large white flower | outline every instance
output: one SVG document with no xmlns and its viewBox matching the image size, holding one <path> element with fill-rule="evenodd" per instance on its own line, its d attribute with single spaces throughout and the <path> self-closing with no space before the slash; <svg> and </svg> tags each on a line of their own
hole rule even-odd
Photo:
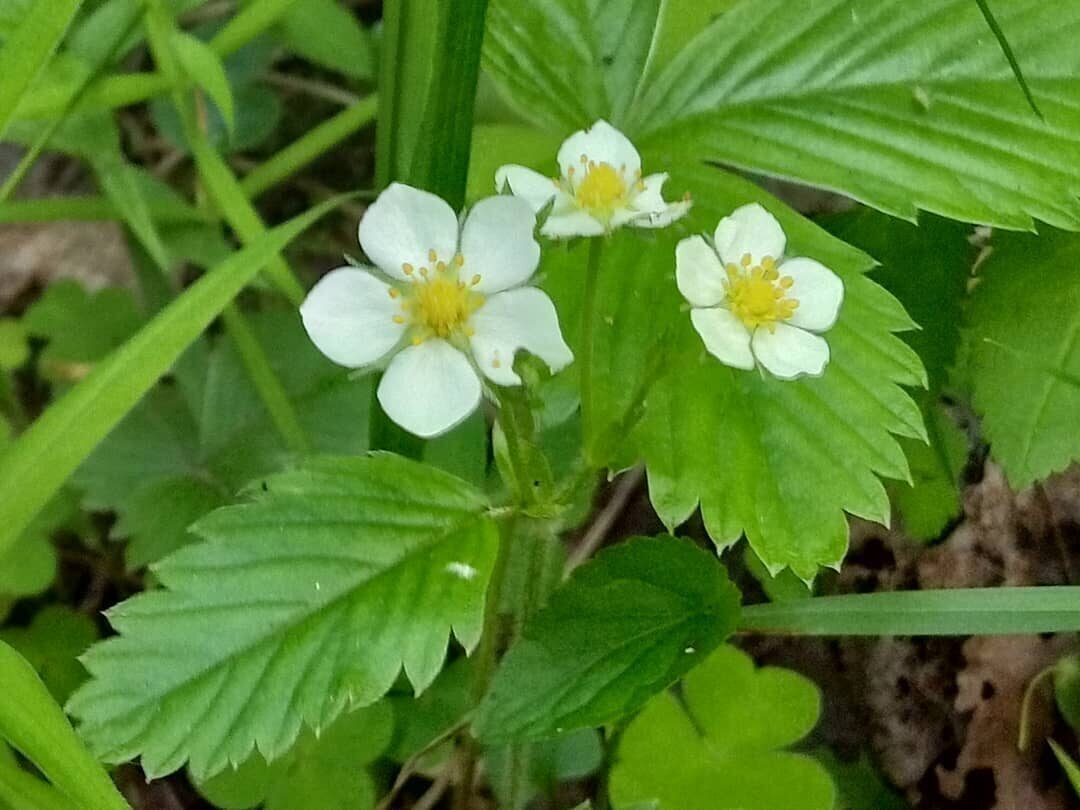
<svg viewBox="0 0 1080 810">
<path fill-rule="evenodd" d="M 424 438 L 443 434 L 464 420 L 479 404 L 482 393 L 481 374 L 500 386 L 521 385 L 513 366 L 515 353 L 523 348 L 540 357 L 556 372 L 574 359 L 561 334 L 555 309 L 545 292 L 525 285 L 537 268 L 541 251 L 534 237 L 535 215 L 523 201 L 505 196 L 487 198 L 473 206 L 462 227 L 450 205 L 433 194 L 395 182 L 366 211 L 359 224 L 360 246 L 377 268 L 342 267 L 330 272 L 312 289 L 300 309 L 305 328 L 316 346 L 333 362 L 355 368 L 388 362 L 376 395 L 387 415 L 404 428 Z"/>
<path fill-rule="evenodd" d="M 639 153 L 627 137 L 605 121 L 599 120 L 590 129 L 577 132 L 564 141 L 557 155 L 560 176 L 553 179 L 520 165 L 506 165 L 498 169 L 495 180 L 497 191 L 508 187 L 513 194 L 526 200 L 537 213 L 554 199 L 551 211 L 541 230 L 544 235 L 553 238 L 602 235 L 624 225 L 646 228 L 661 228 L 685 215 L 691 204 L 688 197 L 673 203 L 666 202 L 660 194 L 669 174 L 659 173 L 643 177 Z"/>
<path fill-rule="evenodd" d="M 700 235 L 681 240 L 676 249 L 676 276 L 679 290 L 691 305 L 691 320 L 709 352 L 724 363 L 735 368 L 753 369 L 758 363 L 775 376 L 786 381 L 805 375 L 821 375 L 830 357 L 828 342 L 817 333 L 825 332 L 835 323 L 843 297 L 843 284 L 838 276 L 825 266 L 809 258 L 783 258 L 787 239 L 778 221 L 759 204 L 750 204 L 737 209 L 717 225 L 712 246 Z"/>
</svg>

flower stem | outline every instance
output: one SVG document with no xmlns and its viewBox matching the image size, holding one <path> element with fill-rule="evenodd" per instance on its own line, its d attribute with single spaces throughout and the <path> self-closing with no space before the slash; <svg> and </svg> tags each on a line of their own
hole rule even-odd
<svg viewBox="0 0 1080 810">
<path fill-rule="evenodd" d="M 586 454 L 591 456 L 589 449 L 592 445 L 594 426 L 593 366 L 595 347 L 596 299 L 604 243 L 602 237 L 595 237 L 590 242 L 584 289 L 581 331 L 581 356 L 579 360 L 582 425 Z"/>
</svg>

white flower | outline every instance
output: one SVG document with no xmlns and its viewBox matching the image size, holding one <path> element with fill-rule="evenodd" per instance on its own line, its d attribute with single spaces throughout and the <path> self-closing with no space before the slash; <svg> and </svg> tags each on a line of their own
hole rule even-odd
<svg viewBox="0 0 1080 810">
<path fill-rule="evenodd" d="M 449 204 L 433 194 L 395 182 L 367 209 L 359 224 L 359 244 L 376 268 L 341 267 L 329 273 L 312 289 L 300 309 L 304 326 L 316 346 L 336 364 L 356 368 L 389 362 L 376 394 L 388 417 L 414 434 L 427 438 L 449 431 L 476 409 L 482 395 L 481 373 L 495 384 L 509 386 L 522 384 L 512 367 L 516 350 L 525 349 L 540 357 L 556 372 L 574 359 L 561 334 L 555 309 L 545 292 L 525 285 L 537 268 L 541 251 L 534 237 L 535 215 L 525 203 L 507 195 L 483 199 L 471 209 L 462 228 Z"/>
<path fill-rule="evenodd" d="M 560 177 L 553 179 L 520 165 L 506 165 L 497 170 L 495 181 L 499 192 L 508 186 L 512 194 L 525 199 L 537 213 L 554 198 L 553 206 L 541 230 L 544 235 L 553 238 L 602 235 L 624 225 L 647 228 L 661 228 L 685 215 L 691 204 L 689 198 L 673 203 L 665 202 L 660 192 L 668 176 L 665 172 L 643 177 L 639 153 L 626 136 L 601 119 L 588 130 L 579 131 L 564 141 L 557 155 Z"/>
<path fill-rule="evenodd" d="M 844 294 L 841 278 L 820 263 L 808 258 L 784 258 L 786 239 L 779 222 L 759 204 L 742 206 L 718 223 L 713 247 L 701 235 L 681 240 L 676 249 L 676 276 L 679 290 L 691 305 L 691 320 L 709 352 L 724 363 L 735 368 L 752 369 L 759 364 L 780 379 L 790 380 L 805 375 L 820 376 L 829 360 L 829 345 L 818 333 L 826 331 L 835 323 Z"/>
</svg>

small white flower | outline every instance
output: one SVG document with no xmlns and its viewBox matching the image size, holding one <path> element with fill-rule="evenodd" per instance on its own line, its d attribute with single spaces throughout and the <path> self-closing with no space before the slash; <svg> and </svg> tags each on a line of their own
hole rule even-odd
<svg viewBox="0 0 1080 810">
<path fill-rule="evenodd" d="M 553 238 L 602 235 L 624 225 L 646 228 L 661 228 L 684 216 L 691 206 L 689 198 L 668 204 L 662 197 L 661 190 L 668 177 L 666 173 L 653 174 L 643 178 L 639 153 L 627 137 L 605 121 L 599 120 L 590 129 L 577 132 L 564 141 L 557 155 L 560 177 L 553 179 L 520 165 L 505 165 L 496 172 L 496 187 L 500 192 L 507 186 L 515 196 L 524 198 L 537 213 L 554 198 L 551 211 L 541 230 L 544 235 Z"/>
<path fill-rule="evenodd" d="M 820 376 L 829 360 L 829 345 L 818 333 L 826 331 L 835 323 L 843 297 L 843 284 L 838 276 L 825 266 L 809 258 L 784 258 L 786 239 L 779 222 L 759 204 L 749 204 L 738 209 L 718 223 L 712 247 L 700 235 L 681 240 L 676 249 L 676 276 L 679 290 L 691 305 L 691 320 L 709 352 L 726 365 L 742 369 L 753 369 L 758 363 L 775 376 L 786 381 L 805 375 Z"/>
<path fill-rule="evenodd" d="M 336 364 L 356 368 L 389 362 L 376 394 L 387 415 L 405 429 L 426 439 L 449 431 L 475 410 L 482 396 L 481 374 L 500 386 L 521 385 L 521 380 L 512 367 L 518 349 L 530 350 L 556 372 L 574 359 L 561 334 L 555 308 L 545 293 L 526 284 L 537 268 L 541 251 L 534 237 L 535 216 L 526 203 L 506 195 L 483 199 L 471 209 L 462 228 L 449 204 L 433 194 L 395 182 L 367 209 L 359 225 L 359 243 L 376 268 L 341 267 L 330 272 L 312 289 L 300 309 L 304 326 L 315 345 Z"/>
</svg>

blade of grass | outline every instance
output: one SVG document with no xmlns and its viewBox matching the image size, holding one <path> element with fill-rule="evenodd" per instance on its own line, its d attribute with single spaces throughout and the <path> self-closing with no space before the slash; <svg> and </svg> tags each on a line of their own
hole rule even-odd
<svg viewBox="0 0 1080 810">
<path fill-rule="evenodd" d="M 1062 747 L 1052 740 L 1047 740 L 1050 746 L 1061 767 L 1065 772 L 1069 782 L 1075 794 L 1080 798 L 1080 767 L 1065 751 Z"/>
<path fill-rule="evenodd" d="M 61 197 L 20 200 L 0 203 L 0 223 L 11 223 L 72 220 L 79 221 L 111 221 L 121 219 L 121 213 L 112 201 L 98 196 L 67 196 Z M 164 201 L 148 200 L 147 204 L 150 215 L 154 221 L 160 224 L 170 224 L 213 221 L 213 217 L 190 206 Z"/>
<path fill-rule="evenodd" d="M 0 457 L 0 548 L 0 554 L 10 547 L 25 527 L 75 469 L 120 420 L 267 263 L 304 230 L 349 196 L 336 197 L 273 229 L 212 269 L 158 314 L 131 339 L 94 368 L 82 381 L 52 405 Z"/>
<path fill-rule="evenodd" d="M 171 90 L 174 84 L 162 73 L 143 72 L 103 77 L 91 83 L 84 94 L 78 109 L 112 109 L 142 102 Z M 277 22 L 296 0 L 257 0 L 249 4 L 210 40 L 210 48 L 220 57 L 228 56 L 243 47 Z M 65 102 L 71 91 L 71 85 L 55 85 L 41 88 L 25 99 L 16 112 L 19 118 L 53 118 L 62 114 Z M 62 0 L 63 3 L 78 2 L 80 0 Z"/>
<path fill-rule="evenodd" d="M 20 767 L 13 757 L 4 756 L 0 751 L 0 802 L 5 802 L 7 806 L 20 808 L 20 810 L 81 810 L 62 793 Z"/>
<path fill-rule="evenodd" d="M 0 49 L 0 138 L 5 133 L 19 103 L 34 80 L 45 66 L 60 43 L 81 4 L 81 0 L 39 0 L 25 15 L 18 26 Z"/>
<path fill-rule="evenodd" d="M 61 710 L 29 663 L 8 645 L 0 641 L 0 683 L 4 684 L 4 698 L 0 703 L 0 735 L 37 766 L 56 788 L 84 810 L 130 810 L 106 772 L 84 747 Z M 23 808 L 21 801 L 16 807 Z"/>
<path fill-rule="evenodd" d="M 804 635 L 861 636 L 892 635 L 911 636 L 1036 634 L 1050 632 L 1068 632 L 1080 630 L 1080 586 L 1032 587 L 910 591 L 818 597 L 783 603 L 761 604 L 743 607 L 740 631 Z"/>
</svg>

